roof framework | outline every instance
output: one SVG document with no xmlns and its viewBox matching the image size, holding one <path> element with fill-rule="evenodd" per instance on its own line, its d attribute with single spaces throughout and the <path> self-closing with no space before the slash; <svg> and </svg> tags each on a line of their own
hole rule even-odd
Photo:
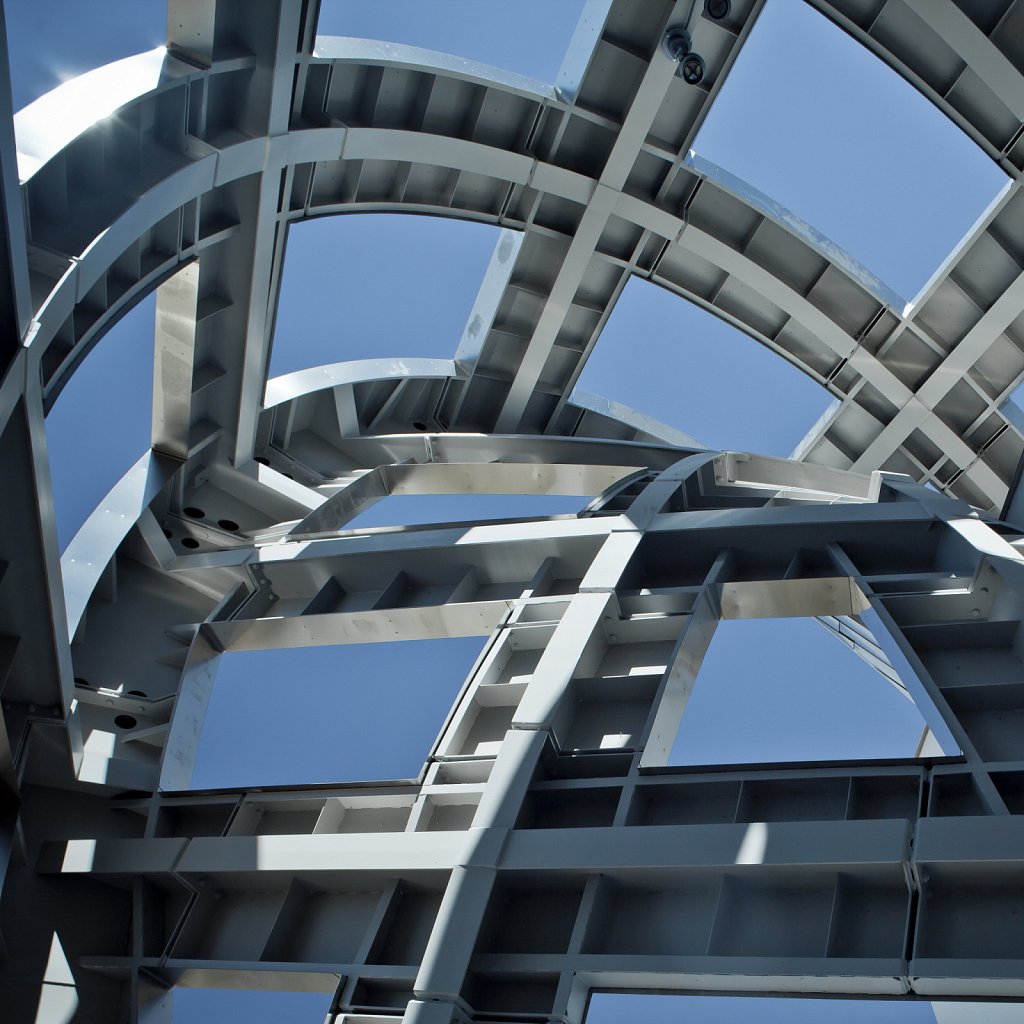
<svg viewBox="0 0 1024 1024">
<path fill-rule="evenodd" d="M 762 6 L 734 0 L 721 20 L 691 2 L 589 1 L 555 87 L 407 46 L 315 37 L 317 3 L 297 0 L 169 0 L 167 46 L 72 81 L 1 124 L 0 423 L 3 721 L 0 737 L 0 925 L 8 947 L 0 987 L 17 1020 L 167 1021 L 172 984 L 328 990 L 338 1021 L 581 1021 L 592 988 L 1021 999 L 1024 825 L 1021 507 L 1016 478 L 1024 437 L 1007 399 L 1024 374 L 1023 60 L 1016 3 L 958 7 L 948 0 L 813 3 L 947 112 L 1013 179 L 911 306 L 773 203 L 689 151 Z M 444 636 L 489 637 L 417 780 L 285 790 L 190 792 L 192 763 L 219 656 L 228 651 Z M 343 363 L 265 381 L 288 226 L 305 217 L 389 209 L 470 218 L 504 228 L 453 359 Z M 914 699 L 928 720 L 927 756 L 903 763 L 724 766 L 714 772 L 667 770 L 663 762 L 718 620 L 818 615 Z M 809 374 L 838 399 L 791 460 L 710 451 L 641 415 L 573 388 L 629 275 L 638 274 L 721 316 Z M 128 307 L 157 290 L 152 447 L 58 556 L 43 417 L 88 351 Z M 591 493 L 581 516 L 366 532 L 344 530 L 355 513 L 390 493 Z M 667 29 L 684 27 L 707 65 L 702 83 L 687 84 L 661 45 Z M 103 98 L 95 120 L 74 121 L 84 97 Z"/>
</svg>

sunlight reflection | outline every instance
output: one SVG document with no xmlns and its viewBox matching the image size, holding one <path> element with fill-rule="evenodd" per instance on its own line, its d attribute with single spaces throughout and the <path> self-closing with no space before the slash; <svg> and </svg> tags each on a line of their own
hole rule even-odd
<svg viewBox="0 0 1024 1024">
<path fill-rule="evenodd" d="M 18 173 L 23 182 L 32 177 L 47 160 L 92 125 L 138 96 L 156 88 L 163 70 L 166 48 L 161 46 L 150 51 L 117 61 L 70 80 L 40 98 L 17 113 L 14 118 L 18 157 Z"/>
<path fill-rule="evenodd" d="M 752 822 L 748 825 L 736 857 L 735 864 L 763 864 L 767 845 L 768 834 L 767 824 L 763 822 Z"/>
<path fill-rule="evenodd" d="M 58 936 L 54 932 L 51 945 L 35 1020 L 35 1024 L 69 1024 L 75 1017 L 79 1004 L 79 1000 L 74 977 Z"/>
</svg>

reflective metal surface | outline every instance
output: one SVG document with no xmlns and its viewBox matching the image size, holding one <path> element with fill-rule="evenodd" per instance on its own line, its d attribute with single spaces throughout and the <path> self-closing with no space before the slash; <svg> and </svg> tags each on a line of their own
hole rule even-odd
<svg viewBox="0 0 1024 1024">
<path fill-rule="evenodd" d="M 1020 927 L 1024 849 L 1024 560 L 1021 416 L 1008 398 L 1024 375 L 1022 210 L 1024 57 L 1014 4 L 960 6 L 948 0 L 811 1 L 965 129 L 1013 179 L 919 295 L 908 303 L 813 228 L 690 150 L 763 5 L 733 0 L 723 20 L 684 0 L 590 0 L 553 86 L 449 56 L 385 42 L 317 38 L 315 0 L 169 0 L 167 46 L 89 73 L 14 115 L 3 92 L 0 392 L 0 686 L 1 1000 L 12 1021 L 168 1022 L 174 984 L 333 992 L 330 1019 L 354 1024 L 581 1021 L 594 988 L 1018 1000 L 1024 997 Z M 416 779 L 195 792 L 188 788 L 221 656 L 239 651 L 458 636 L 487 637 Z M 465 328 L 444 359 L 346 361 L 266 380 L 288 226 L 313 216 L 389 210 L 486 221 L 503 229 Z M 923 722 L 917 750 L 896 761 L 667 766 L 673 742 L 720 620 L 812 615 L 918 707 Z M 720 316 L 812 376 L 835 400 L 789 460 L 718 451 L 575 384 L 630 276 L 638 275 Z M 88 352 L 124 311 L 157 290 L 152 445 L 58 557 L 43 418 Z M 389 494 L 581 494 L 580 514 L 360 530 L 351 517 Z M 686 32 L 705 72 L 690 85 L 661 47 L 667 29 Z"/>
</svg>

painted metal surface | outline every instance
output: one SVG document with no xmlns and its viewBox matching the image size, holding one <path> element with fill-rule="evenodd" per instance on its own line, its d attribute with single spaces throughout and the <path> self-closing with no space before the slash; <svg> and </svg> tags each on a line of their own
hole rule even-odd
<svg viewBox="0 0 1024 1024">
<path fill-rule="evenodd" d="M 807 225 L 690 150 L 756 18 L 759 0 L 734 0 L 722 22 L 690 2 L 590 0 L 554 87 L 411 46 L 317 38 L 314 0 L 274 0 L 256 9 L 230 0 L 170 0 L 168 46 L 83 76 L 15 116 L 2 89 L 0 307 L 8 340 L 0 383 L 0 681 L 0 928 L 6 949 L 0 995 L 12 1021 L 167 1022 L 173 984 L 334 992 L 331 1019 L 353 1023 L 581 1021 L 593 988 L 1023 999 L 1024 537 L 1021 533 L 1021 415 L 1008 399 L 1024 372 L 1019 232 L 1023 62 L 1012 4 L 972 15 L 951 3 L 887 0 L 868 18 L 857 3 L 813 1 L 969 131 L 1014 178 L 914 301 L 908 304 Z M 416 778 L 289 789 L 189 790 L 219 658 L 234 651 L 455 636 L 488 637 Z M 288 225 L 309 216 L 394 209 L 482 220 L 504 228 L 468 322 L 449 359 L 337 363 L 266 381 Z M 928 728 L 902 761 L 665 766 L 720 620 L 813 615 L 917 705 Z M 574 390 L 586 360 L 630 275 L 638 274 L 729 320 L 820 382 L 837 400 L 790 460 L 712 450 L 614 401 Z M 108 325 L 156 288 L 153 445 L 57 558 L 43 415 Z M 352 514 L 389 493 L 588 494 L 579 515 L 372 529 L 350 528 Z M 683 26 L 706 64 L 704 82 L 689 86 L 661 50 L 665 28 Z"/>
</svg>

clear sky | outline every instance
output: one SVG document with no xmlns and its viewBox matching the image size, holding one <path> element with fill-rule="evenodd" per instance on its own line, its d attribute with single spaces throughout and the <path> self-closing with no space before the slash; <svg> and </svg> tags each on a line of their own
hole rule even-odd
<svg viewBox="0 0 1024 1024">
<path fill-rule="evenodd" d="M 1001 187 L 1004 178 L 974 146 L 912 89 L 799 0 L 770 0 L 696 143 L 697 151 L 776 199 L 840 245 L 910 300 Z M 415 775 L 481 640 L 307 650 L 224 657 L 197 768 L 197 783 L 225 785 L 324 780 Z M 389 215 L 336 217 L 296 226 L 289 239 L 271 372 L 375 355 L 452 356 L 497 235 L 489 225 Z M 725 623 L 716 637 L 672 757 L 678 763 L 909 754 L 920 730 L 915 710 L 812 621 Z M 816 383 L 718 319 L 644 281 L 629 283 L 582 376 L 581 386 L 655 416 L 712 445 L 788 455 L 830 400 Z M 151 395 L 153 301 L 150 297 L 123 318 L 87 359 L 47 420 L 61 546 L 148 444 Z M 516 0 L 516 17 L 504 17 L 507 0 L 324 0 L 320 32 L 389 39 L 457 53 L 551 82 L 582 5 L 581 0 Z M 6 0 L 16 108 L 88 68 L 162 44 L 165 16 L 161 0 Z M 589 1024 L 627 1020 L 728 1024 L 740 1021 L 921 1024 L 935 1020 L 927 1004 L 817 1004 L 813 1001 L 595 997 Z M 183 991 L 175 995 L 176 1018 L 185 1021 L 319 1019 L 326 998 L 284 994 Z M 383 746 L 374 731 L 382 703 L 417 701 L 407 732 Z M 451 518 L 451 503 L 410 502 L 407 514 L 388 501 L 367 514 L 363 526 L 406 515 L 426 520 Z M 515 505 L 523 515 L 574 511 L 579 500 Z M 416 664 L 422 686 L 408 686 L 409 665 Z"/>
</svg>

